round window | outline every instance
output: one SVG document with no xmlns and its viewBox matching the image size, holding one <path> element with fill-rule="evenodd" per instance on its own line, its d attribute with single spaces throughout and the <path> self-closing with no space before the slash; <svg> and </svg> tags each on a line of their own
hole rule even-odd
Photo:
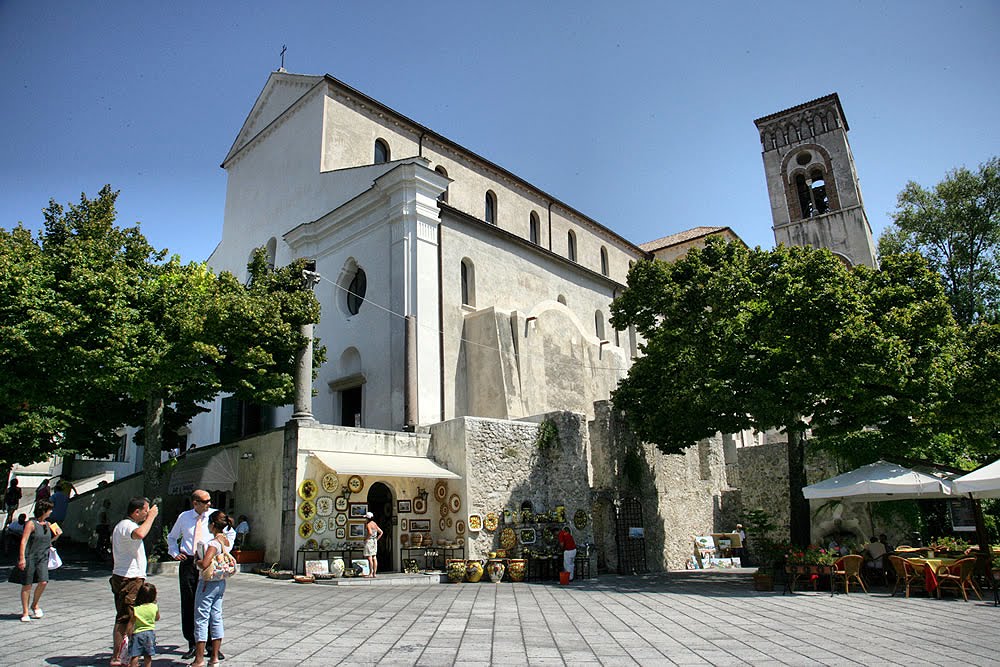
<svg viewBox="0 0 1000 667">
<path fill-rule="evenodd" d="M 358 268 L 348 288 L 347 299 L 347 307 L 350 314 L 354 315 L 358 313 L 363 302 L 367 286 L 366 276 L 364 271 Z"/>
<path fill-rule="evenodd" d="M 796 160 L 797 164 L 804 166 L 810 163 L 812 158 L 811 154 L 807 151 L 803 151 L 797 155 Z"/>
</svg>

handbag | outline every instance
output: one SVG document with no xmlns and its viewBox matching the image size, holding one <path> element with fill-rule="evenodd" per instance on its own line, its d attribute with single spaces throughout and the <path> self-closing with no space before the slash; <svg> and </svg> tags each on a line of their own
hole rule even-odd
<svg viewBox="0 0 1000 667">
<path fill-rule="evenodd" d="M 63 565 L 63 562 L 55 547 L 50 547 L 48 558 L 48 569 L 51 570 L 57 569 Z"/>
</svg>

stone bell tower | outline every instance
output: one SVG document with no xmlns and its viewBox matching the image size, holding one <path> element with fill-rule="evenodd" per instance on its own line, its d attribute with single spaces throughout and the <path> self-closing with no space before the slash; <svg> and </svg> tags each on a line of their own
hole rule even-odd
<svg viewBox="0 0 1000 667">
<path fill-rule="evenodd" d="M 870 226 L 865 212 L 853 158 L 847 137 L 848 125 L 838 95 L 834 93 L 755 120 L 760 136 L 772 214 L 775 242 L 791 246 L 808 246 L 828 248 L 850 265 L 876 266 L 875 250 Z"/>
</svg>

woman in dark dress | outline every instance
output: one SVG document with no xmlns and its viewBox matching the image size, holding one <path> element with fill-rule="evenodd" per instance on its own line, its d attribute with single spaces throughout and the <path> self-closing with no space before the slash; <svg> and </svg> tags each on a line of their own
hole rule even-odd
<svg viewBox="0 0 1000 667">
<path fill-rule="evenodd" d="M 43 612 L 39 605 L 40 599 L 47 585 L 49 578 L 48 564 L 49 552 L 54 536 L 52 527 L 47 520 L 53 509 L 52 501 L 42 499 L 35 503 L 34 518 L 27 521 L 20 541 L 18 567 L 22 571 L 24 579 L 21 589 L 22 615 L 20 621 L 29 623 L 32 618 L 39 619 L 43 617 Z M 31 599 L 31 586 L 35 583 L 35 592 L 29 609 L 29 599 Z"/>
</svg>

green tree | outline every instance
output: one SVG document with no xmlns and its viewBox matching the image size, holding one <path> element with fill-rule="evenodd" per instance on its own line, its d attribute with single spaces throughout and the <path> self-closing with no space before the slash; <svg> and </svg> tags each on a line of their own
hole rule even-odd
<svg viewBox="0 0 1000 667">
<path fill-rule="evenodd" d="M 942 276 L 957 322 L 965 325 L 984 319 L 995 321 L 1000 313 L 1000 204 L 1000 157 L 993 157 L 974 172 L 964 167 L 952 171 L 939 183 L 929 190 L 911 180 L 898 196 L 897 210 L 893 216 L 894 223 L 885 230 L 879 240 L 880 257 L 902 252 L 920 252 Z"/>
<path fill-rule="evenodd" d="M 916 447 L 935 402 L 921 399 L 921 391 L 940 381 L 926 376 L 932 370 L 949 367 L 936 354 L 947 347 L 955 331 L 948 307 L 935 277 L 917 257 L 889 263 L 885 270 L 849 269 L 828 251 L 801 247 L 764 250 L 711 239 L 703 250 L 694 250 L 674 263 L 640 262 L 630 271 L 626 290 L 612 303 L 612 323 L 619 330 L 633 325 L 645 340 L 643 352 L 613 395 L 615 405 L 624 410 L 627 423 L 643 441 L 657 444 L 664 453 L 677 453 L 714 433 L 777 428 L 788 434 L 791 535 L 796 544 L 806 543 L 809 533 L 808 505 L 802 496 L 806 432 L 846 447 L 854 443 L 851 438 L 875 425 L 885 429 L 877 442 L 886 447 L 901 440 Z M 917 337 L 933 335 L 931 342 Z"/>
<path fill-rule="evenodd" d="M 0 310 L 0 349 L 15 370 L 1 380 L 0 409 L 5 421 L 0 433 L 0 459 L 27 464 L 60 452 L 107 454 L 118 445 L 113 432 L 123 425 L 143 426 L 147 494 L 157 490 L 164 424 L 175 430 L 203 409 L 198 405 L 225 391 L 259 403 L 281 405 L 292 400 L 296 351 L 306 343 L 299 332 L 302 324 L 319 320 L 319 305 L 311 291 L 302 288 L 302 261 L 275 271 L 268 268 L 262 249 L 254 253 L 247 285 L 228 273 L 216 275 L 202 263 L 184 264 L 151 247 L 136 227 L 121 230 L 115 224 L 115 192 L 107 185 L 93 201 L 82 195 L 80 203 L 64 209 L 53 201 L 45 213 L 45 227 L 36 241 L 22 226 L 0 236 L 0 294 L 11 297 Z M 324 350 L 317 344 L 313 359 L 317 365 L 323 361 Z"/>
</svg>

